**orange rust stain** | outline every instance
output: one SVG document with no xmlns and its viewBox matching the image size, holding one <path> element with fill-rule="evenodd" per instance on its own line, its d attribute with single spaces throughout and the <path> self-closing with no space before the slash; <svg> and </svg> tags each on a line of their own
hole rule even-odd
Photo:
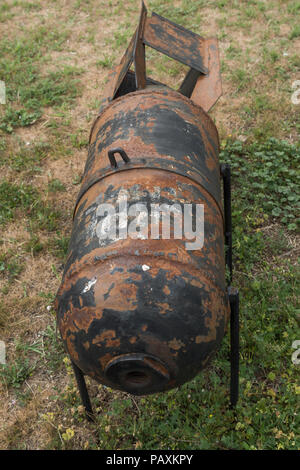
<svg viewBox="0 0 300 470">
<path fill-rule="evenodd" d="M 149 364 L 158 371 L 165 375 L 167 375 L 167 372 L 164 366 L 158 362 L 156 361 L 154 361 L 150 358 L 145 358 L 144 361 L 147 364 Z"/>
<path fill-rule="evenodd" d="M 83 343 L 84 348 L 87 350 L 90 348 L 90 343 L 87 341 Z"/>
<path fill-rule="evenodd" d="M 147 344 L 146 348 L 146 352 L 153 355 L 158 357 L 172 370 L 177 371 L 177 366 L 173 356 L 166 342 L 164 342 L 149 334 L 142 337 L 143 341 Z"/>
<path fill-rule="evenodd" d="M 158 303 L 155 305 L 157 305 L 160 311 L 159 313 L 163 315 L 167 313 L 170 309 L 170 307 L 168 303 Z"/>
<path fill-rule="evenodd" d="M 147 329 L 148 327 L 145 323 L 141 328 L 144 333 Z"/>
<path fill-rule="evenodd" d="M 76 361 L 79 361 L 79 357 L 77 352 L 75 349 L 73 339 L 74 341 L 74 335 L 70 335 L 66 338 L 67 348 L 67 349 L 71 358 Z"/>
<path fill-rule="evenodd" d="M 198 335 L 195 339 L 195 343 L 198 344 L 199 344 L 211 341 L 213 339 L 208 335 L 209 336 Z"/>
<path fill-rule="evenodd" d="M 168 342 L 168 346 L 172 349 L 174 350 L 178 350 L 182 348 L 184 346 L 185 346 L 183 342 L 182 341 L 175 338 L 174 339 Z"/>
<path fill-rule="evenodd" d="M 167 94 L 165 90 L 153 90 L 153 86 L 148 88 L 141 91 L 118 98 L 111 102 L 101 113 L 96 119 L 92 127 L 90 135 L 90 142 L 93 141 L 98 130 L 102 125 L 102 121 L 107 122 L 117 114 L 121 110 L 132 112 L 136 110 L 137 106 L 141 109 L 147 110 L 158 104 L 162 107 L 166 105 L 166 101 L 168 102 L 168 106 L 173 106 L 177 107 L 175 104 L 185 102 L 187 106 L 191 109 L 191 113 L 196 119 L 200 117 L 199 121 L 205 123 L 205 127 L 210 130 L 214 138 L 216 138 L 217 131 L 213 122 L 207 114 L 198 106 L 189 99 L 183 96 L 174 90 L 168 90 Z M 178 113 L 181 110 L 177 109 Z"/>
<path fill-rule="evenodd" d="M 103 369 L 104 369 L 107 363 L 113 358 L 112 354 L 108 353 L 106 354 L 99 359 L 101 360 L 99 360 Z"/>
<path fill-rule="evenodd" d="M 102 316 L 102 309 L 97 309 L 90 307 L 85 307 L 78 310 L 77 308 L 72 309 L 72 314 L 69 320 L 68 325 L 69 330 L 76 332 L 79 330 L 83 330 L 87 333 L 94 318 L 100 319 Z"/>
<path fill-rule="evenodd" d="M 135 310 L 136 306 L 137 290 L 137 286 L 132 283 L 130 284 L 126 282 L 128 275 L 127 273 L 116 273 L 119 274 L 114 277 L 110 276 L 111 280 L 115 282 L 115 286 L 110 292 L 109 297 L 105 300 L 107 305 L 109 303 L 109 308 L 120 311 L 129 310 Z M 99 289 L 99 293 L 102 297 L 106 288 L 103 284 L 100 291 Z M 104 280 L 107 275 L 107 271 L 105 270 L 103 274 Z"/>
<path fill-rule="evenodd" d="M 118 338 L 116 338 L 116 332 L 113 330 L 107 330 L 102 333 L 103 334 L 98 335 L 93 339 L 92 343 L 95 344 L 101 343 L 105 342 L 105 347 L 109 347 L 118 346 L 120 345 L 120 339 Z"/>
<path fill-rule="evenodd" d="M 166 295 L 169 295 L 170 294 L 170 290 L 168 286 L 164 286 L 163 291 Z"/>
<path fill-rule="evenodd" d="M 205 162 L 206 166 L 211 170 L 213 170 L 216 166 L 216 162 L 212 157 L 208 156 L 207 155 Z"/>
<path fill-rule="evenodd" d="M 138 337 L 133 337 L 129 339 L 129 341 L 132 345 L 133 344 L 136 342 L 137 338 Z"/>
</svg>

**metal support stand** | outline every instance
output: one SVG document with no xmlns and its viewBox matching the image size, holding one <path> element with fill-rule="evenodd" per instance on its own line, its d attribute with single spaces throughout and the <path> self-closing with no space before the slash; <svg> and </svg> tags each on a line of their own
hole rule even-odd
<svg viewBox="0 0 300 470">
<path fill-rule="evenodd" d="M 230 355 L 231 369 L 230 392 L 230 401 L 232 408 L 237 404 L 239 393 L 239 293 L 237 289 L 230 287 L 229 286 L 228 291 L 231 312 L 230 317 L 230 342 L 231 348 Z"/>
<path fill-rule="evenodd" d="M 73 368 L 80 395 L 84 408 L 85 406 L 86 416 L 89 422 L 94 420 L 94 415 L 87 388 L 83 373 L 76 365 L 72 360 L 72 364 Z"/>
<path fill-rule="evenodd" d="M 232 278 L 232 227 L 231 204 L 231 172 L 229 164 L 222 164 L 220 169 L 223 180 L 224 200 L 225 229 L 224 232 L 226 249 L 225 260 L 226 265 L 229 271 L 229 279 L 228 294 L 230 306 L 230 357 L 231 369 L 230 392 L 230 401 L 232 408 L 237 404 L 239 393 L 239 291 L 231 286 Z"/>
<path fill-rule="evenodd" d="M 229 281 L 229 286 L 232 281 L 232 226 L 231 203 L 231 170 L 229 164 L 221 164 L 221 174 L 223 178 L 224 200 L 224 205 L 225 227 L 225 244 L 227 248 L 225 256 L 225 261 L 228 268 L 230 276 Z"/>
</svg>

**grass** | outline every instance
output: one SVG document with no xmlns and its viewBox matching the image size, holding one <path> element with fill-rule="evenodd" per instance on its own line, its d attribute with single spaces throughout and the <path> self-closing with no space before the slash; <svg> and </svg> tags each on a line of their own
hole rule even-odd
<svg viewBox="0 0 300 470">
<path fill-rule="evenodd" d="M 21 184 L 17 185 L 4 180 L 0 186 L 0 223 L 3 224 L 14 217 L 16 208 L 22 207 L 23 209 L 30 210 L 34 205 L 37 193 L 35 188 L 30 185 Z"/>
<path fill-rule="evenodd" d="M 46 77 L 39 77 L 33 78 L 28 84 L 28 80 L 14 89 L 8 87 L 7 95 L 12 102 L 17 101 L 19 106 L 24 106 L 20 109 L 15 109 L 11 106 L 8 107 L 0 122 L 0 128 L 8 133 L 12 132 L 15 127 L 25 127 L 34 124 L 42 115 L 42 108 L 53 106 L 70 105 L 78 95 L 78 81 L 72 78 L 80 73 L 76 70 L 64 69 L 49 73 Z"/>
<path fill-rule="evenodd" d="M 15 256 L 13 252 L 11 251 L 6 252 L 8 253 L 4 253 L 0 254 L 0 273 L 5 276 L 10 281 L 18 277 L 18 275 L 22 272 L 23 268 L 23 266 L 18 256 Z"/>
<path fill-rule="evenodd" d="M 6 223 L 10 220 L 16 217 L 17 209 L 19 209 L 30 216 L 30 222 L 31 226 L 42 230 L 54 231 L 58 227 L 58 223 L 60 215 L 60 212 L 47 201 L 43 201 L 41 196 L 35 188 L 31 185 L 26 185 L 22 183 L 18 185 L 7 181 L 3 181 L 0 186 L 0 202 L 1 206 L 0 215 L 0 224 L 4 225 Z"/>
<path fill-rule="evenodd" d="M 29 28 L 24 36 L 12 41 L 6 38 L 2 39 L 0 46 L 2 53 L 0 61 L 0 67 L 2 71 L 2 79 L 6 84 L 6 93 L 9 104 L 0 118 L 0 129 L 8 133 L 12 132 L 14 128 L 32 125 L 42 116 L 42 108 L 52 106 L 70 105 L 79 94 L 78 81 L 75 77 L 81 74 L 81 69 L 67 65 L 47 74 L 41 73 L 41 62 L 45 59 L 43 55 L 50 50 L 59 51 L 68 38 L 69 34 L 65 29 L 61 30 L 57 28 L 53 29 L 43 25 L 36 28 Z"/>
<path fill-rule="evenodd" d="M 1 160 L 0 165 L 4 167 L 9 167 L 14 171 L 18 173 L 22 172 L 24 174 L 25 171 L 31 173 L 40 172 L 43 160 L 47 157 L 50 147 L 47 143 L 39 142 L 32 146 L 28 141 L 28 146 L 21 141 L 18 149 L 15 147 L 6 153 Z"/>
<path fill-rule="evenodd" d="M 299 195 L 300 175 L 298 171 L 300 160 L 300 146 L 290 144 L 286 141 L 281 141 L 271 138 L 261 143 L 256 142 L 245 147 L 240 141 L 229 142 L 219 157 L 231 165 L 233 177 L 240 178 L 242 183 L 238 188 L 239 197 L 240 215 L 244 214 L 247 209 L 248 218 L 253 219 L 254 228 L 256 219 L 260 225 L 261 220 L 268 217 L 287 225 L 288 230 L 297 230 L 299 222 L 297 216 L 299 212 Z M 237 226 L 242 220 L 238 220 Z"/>
<path fill-rule="evenodd" d="M 92 402 L 96 413 L 96 424 L 86 422 L 69 359 L 65 355 L 55 324 L 53 301 L 61 279 L 71 232 L 73 207 L 78 193 L 86 158 L 89 132 L 102 97 L 102 91 L 110 70 L 118 61 L 133 33 L 138 17 L 138 6 L 135 0 L 125 2 L 86 0 L 28 2 L 16 0 L 2 0 L 0 7 L 0 27 L 4 29 L 0 39 L 0 80 L 6 81 L 7 105 L 0 105 L 0 337 L 6 343 L 7 364 L 0 367 L 0 448 L 13 449 L 299 449 L 299 367 L 292 362 L 293 342 L 300 339 L 299 280 L 298 258 L 299 252 L 299 107 L 291 103 L 292 83 L 299 79 L 300 62 L 296 51 L 299 46 L 299 1 L 222 0 L 204 1 L 148 0 L 148 8 L 204 36 L 218 36 L 222 66 L 223 96 L 210 113 L 220 131 L 221 159 L 232 167 L 234 283 L 241 292 L 241 348 L 240 399 L 235 411 L 229 408 L 229 339 L 227 335 L 211 366 L 193 380 L 178 389 L 147 397 L 135 397 L 101 386 L 88 379 Z M 182 80 L 187 68 L 146 47 L 148 75 L 177 88 Z"/>
<path fill-rule="evenodd" d="M 11 387 L 15 389 L 19 389 L 26 379 L 30 377 L 34 370 L 34 366 L 30 366 L 28 359 L 24 359 L 24 357 L 20 358 L 17 358 L 12 364 L 8 365 L 2 366 L 0 370 L 0 378 L 8 388 Z"/>
</svg>

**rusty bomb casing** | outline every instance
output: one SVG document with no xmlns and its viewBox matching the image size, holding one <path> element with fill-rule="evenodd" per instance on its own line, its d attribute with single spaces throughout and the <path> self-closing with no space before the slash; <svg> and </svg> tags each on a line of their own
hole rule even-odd
<svg viewBox="0 0 300 470">
<path fill-rule="evenodd" d="M 61 284 L 56 299 L 57 321 L 66 351 L 80 370 L 102 384 L 138 395 L 164 391 L 182 384 L 191 379 L 206 366 L 220 346 L 229 317 L 229 306 L 225 277 L 223 212 L 221 194 L 218 133 L 213 122 L 201 105 L 191 98 L 147 78 L 143 87 L 139 87 L 133 72 L 129 71 L 130 61 L 127 57 L 135 57 L 136 46 L 126 52 L 126 64 L 115 72 L 108 97 L 93 125 L 90 136 L 89 151 L 81 187 L 74 213 L 74 220 L 68 255 Z M 110 204 L 117 209 L 125 193 L 128 205 L 141 204 L 150 211 L 152 203 L 174 205 L 183 208 L 185 204 L 204 204 L 204 243 L 201 249 L 187 251 L 185 245 L 187 238 L 151 238 L 149 227 L 143 238 L 116 238 L 99 239 L 99 225 L 104 219 L 98 208 L 104 204 Z M 143 39 L 147 34 L 139 36 L 143 46 Z"/>
</svg>

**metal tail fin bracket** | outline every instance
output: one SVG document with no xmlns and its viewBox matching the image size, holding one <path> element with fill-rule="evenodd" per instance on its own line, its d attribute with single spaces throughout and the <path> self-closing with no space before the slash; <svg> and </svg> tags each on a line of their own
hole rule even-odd
<svg viewBox="0 0 300 470">
<path fill-rule="evenodd" d="M 178 91 L 189 98 L 196 104 L 208 112 L 222 94 L 219 52 L 217 38 L 204 38 L 186 29 L 155 13 L 151 17 L 147 17 L 147 10 L 143 0 L 137 29 L 132 37 L 127 49 L 120 62 L 113 71 L 105 92 L 104 104 L 111 101 L 121 95 L 129 92 L 143 89 L 150 85 L 163 85 L 146 76 L 146 69 L 145 46 L 148 46 L 190 67 L 190 69 Z M 134 73 L 130 68 L 134 63 Z"/>
</svg>

